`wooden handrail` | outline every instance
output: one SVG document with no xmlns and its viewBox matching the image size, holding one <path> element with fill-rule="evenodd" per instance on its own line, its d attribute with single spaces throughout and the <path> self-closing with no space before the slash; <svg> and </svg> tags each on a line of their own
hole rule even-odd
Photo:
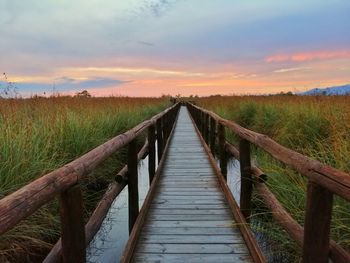
<svg viewBox="0 0 350 263">
<path fill-rule="evenodd" d="M 166 114 L 179 105 L 175 104 L 162 112 L 156 115 L 149 120 L 143 122 L 126 132 L 115 137 L 62 167 L 39 178 L 0 200 L 0 235 L 12 228 L 20 221 L 30 215 L 43 205 L 51 200 L 60 193 L 79 182 L 82 177 L 90 172 L 98 165 L 113 153 L 125 146 L 143 132 L 151 125 L 153 125 Z"/>
<path fill-rule="evenodd" d="M 167 143 L 167 135 L 174 125 L 180 103 L 176 104 L 122 134 L 117 136 L 64 166 L 41 177 L 0 200 L 0 235 L 14 227 L 17 223 L 33 213 L 39 208 L 50 201 L 59 194 L 60 198 L 61 230 L 61 238 L 54 247 L 45 260 L 45 262 L 58 262 L 60 253 L 64 262 L 72 261 L 86 263 L 85 248 L 99 229 L 106 214 L 115 197 L 120 193 L 125 186 L 129 183 L 129 219 L 130 232 L 139 213 L 138 204 L 137 164 L 139 160 L 147 155 L 149 149 L 154 157 L 154 147 L 149 147 L 148 140 L 137 155 L 136 148 L 136 138 L 147 130 L 149 138 L 155 143 L 155 131 L 154 127 L 156 123 L 164 123 L 158 131 L 157 138 L 162 138 L 162 142 Z M 119 173 L 121 180 L 111 184 L 104 197 L 99 203 L 84 229 L 83 210 L 83 203 L 79 181 L 99 164 L 118 150 L 127 145 L 129 150 L 128 165 Z M 155 160 L 151 157 L 150 162 Z"/>
<path fill-rule="evenodd" d="M 255 177 L 255 190 L 258 195 L 262 200 L 269 210 L 271 210 L 273 218 L 277 221 L 279 225 L 283 227 L 294 241 L 301 247 L 303 247 L 304 237 L 304 228 L 286 211 L 282 205 L 265 184 L 264 181 L 266 181 L 266 177 L 265 173 L 256 166 L 252 165 L 251 170 L 252 175 Z M 343 263 L 350 262 L 350 255 L 346 251 L 346 250 L 339 245 L 334 241 L 330 239 L 330 258 L 335 262 L 341 262 Z M 240 156 L 238 149 L 231 144 L 226 141 L 226 150 L 227 154 L 239 160 Z"/>
<path fill-rule="evenodd" d="M 328 262 L 328 256 L 335 262 L 345 263 L 350 261 L 350 255 L 344 249 L 329 238 L 332 207 L 333 193 L 350 202 L 350 175 L 287 148 L 277 143 L 267 136 L 244 128 L 233 122 L 225 119 L 214 113 L 192 104 L 186 103 L 199 129 L 203 134 L 205 131 L 204 124 L 214 127 L 218 126 L 218 131 L 211 127 L 209 137 L 218 137 L 220 156 L 220 163 L 223 159 L 224 164 L 220 164 L 221 169 L 226 173 L 226 159 L 222 151 L 224 144 L 225 152 L 240 160 L 241 166 L 241 210 L 248 218 L 250 213 L 251 185 L 254 180 L 257 193 L 272 212 L 275 219 L 303 249 L 303 262 L 322 263 Z M 270 154 L 276 159 L 304 175 L 309 179 L 307 195 L 307 200 L 305 222 L 304 228 L 299 225 L 288 213 L 269 190 L 264 183 L 266 179 L 266 175 L 258 168 L 250 164 L 249 143 L 258 146 Z M 234 133 L 241 139 L 239 152 L 234 146 L 223 140 L 224 129 L 221 127 L 226 127 Z M 212 138 L 210 141 L 210 147 L 214 152 L 216 139 Z M 255 180 L 249 179 L 251 175 L 255 175 Z M 210 122 L 203 116 L 210 116 Z M 317 240 L 314 239 L 317 234 L 318 236 Z"/>
<path fill-rule="evenodd" d="M 308 177 L 309 180 L 313 181 L 334 193 L 349 201 L 350 201 L 350 175 L 347 173 L 326 165 L 316 160 L 314 160 L 295 151 L 287 148 L 279 144 L 267 136 L 247 129 L 231 121 L 227 120 L 212 112 L 192 104 L 188 104 L 192 107 L 208 114 L 218 122 L 228 128 L 241 138 L 246 140 L 260 147 L 278 160 L 304 175 Z"/>
</svg>

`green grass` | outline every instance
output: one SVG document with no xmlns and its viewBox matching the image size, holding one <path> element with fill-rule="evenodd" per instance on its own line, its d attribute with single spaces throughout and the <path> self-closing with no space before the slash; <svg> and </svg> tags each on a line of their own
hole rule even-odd
<svg viewBox="0 0 350 263">
<path fill-rule="evenodd" d="M 198 104 L 203 107 L 214 111 L 223 117 L 232 120 L 245 127 L 258 132 L 266 134 L 281 144 L 317 160 L 349 173 L 350 169 L 350 110 L 349 97 L 309 97 L 287 96 L 271 96 L 269 97 L 213 97 L 198 99 Z M 267 185 L 287 210 L 299 223 L 303 225 L 307 181 L 305 177 L 284 166 L 263 151 L 253 147 L 254 161 L 268 176 Z M 270 211 L 257 209 L 255 217 L 264 224 L 259 224 L 259 231 L 262 231 L 284 251 L 290 262 L 299 262 L 301 252 L 299 247 L 287 237 L 286 233 L 274 223 L 269 212 Z M 335 198 L 333 210 L 331 233 L 333 239 L 350 251 L 350 204 L 341 198 Z M 237 145 L 237 137 L 228 132 L 228 139 Z M 257 207 L 262 207 L 260 200 L 256 199 Z"/>
<path fill-rule="evenodd" d="M 0 100 L 0 198 L 4 197 L 35 179 L 63 165 L 113 137 L 125 131 L 169 106 L 168 101 L 164 99 L 98 98 L 79 98 L 61 97 L 45 99 L 41 98 L 10 100 Z M 0 262 L 25 262 L 40 261 L 56 241 L 60 234 L 60 223 L 57 199 L 22 222 L 12 230 L 0 237 Z M 123 150 L 109 158 L 92 173 L 83 180 L 82 184 L 84 195 L 86 219 L 110 182 L 114 180 L 114 176 L 125 160 L 125 152 Z"/>
</svg>

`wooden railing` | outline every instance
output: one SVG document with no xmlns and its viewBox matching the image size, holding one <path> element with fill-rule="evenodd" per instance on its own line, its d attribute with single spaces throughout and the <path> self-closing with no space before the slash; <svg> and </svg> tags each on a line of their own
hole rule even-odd
<svg viewBox="0 0 350 263">
<path fill-rule="evenodd" d="M 176 119 L 180 104 L 178 103 L 149 119 L 143 122 L 126 132 L 117 136 L 64 166 L 41 177 L 0 200 L 0 235 L 12 229 L 21 221 L 58 196 L 60 200 L 61 237 L 43 262 L 86 262 L 86 247 L 99 229 L 113 201 L 124 188 L 128 184 L 129 230 L 131 230 L 138 216 L 139 210 L 138 183 L 138 171 L 137 166 L 140 159 L 149 154 L 149 177 L 151 182 L 156 170 L 155 162 L 156 158 L 155 144 L 157 140 L 158 160 L 162 160 L 162 153 Z M 128 163 L 118 174 L 115 181 L 111 184 L 84 227 L 83 215 L 83 200 L 80 185 L 80 181 L 91 172 L 108 157 L 125 146 L 128 147 Z M 136 138 L 148 131 L 147 139 L 141 150 L 137 154 Z"/>
<path fill-rule="evenodd" d="M 334 262 L 339 262 L 343 263 L 350 262 L 350 254 L 330 238 L 330 227 L 334 193 L 350 202 L 350 175 L 282 146 L 265 135 L 246 129 L 233 122 L 220 117 L 216 114 L 190 103 L 186 104 L 203 138 L 214 153 L 217 140 L 218 144 L 221 174 L 225 177 L 227 173 L 227 160 L 230 155 L 240 160 L 241 180 L 240 209 L 248 223 L 251 213 L 252 192 L 254 187 L 256 192 L 271 211 L 274 218 L 287 232 L 302 248 L 302 258 L 304 263 L 326 263 L 329 258 Z M 259 168 L 252 165 L 250 147 L 252 143 L 267 152 L 273 157 L 308 178 L 306 209 L 304 227 L 298 224 L 283 207 L 265 184 L 267 177 Z M 226 128 L 231 131 L 240 138 L 239 150 L 225 140 L 225 132 Z"/>
</svg>

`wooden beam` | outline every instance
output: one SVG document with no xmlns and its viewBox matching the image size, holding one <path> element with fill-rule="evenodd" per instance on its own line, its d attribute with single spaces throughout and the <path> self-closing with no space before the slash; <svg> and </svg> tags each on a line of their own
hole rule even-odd
<svg viewBox="0 0 350 263">
<path fill-rule="evenodd" d="M 155 161 L 156 163 L 155 154 L 155 126 L 153 125 L 151 125 L 148 130 L 148 140 L 149 148 L 148 163 L 149 181 L 150 186 L 152 184 L 153 178 L 155 174 Z"/>
<path fill-rule="evenodd" d="M 62 259 L 64 263 L 74 262 L 79 263 L 85 263 L 86 261 L 85 233 L 84 227 L 83 212 L 83 202 L 82 197 L 81 190 L 79 185 L 76 185 L 61 193 L 60 200 L 61 229 L 62 255 Z"/>
<path fill-rule="evenodd" d="M 303 263 L 328 263 L 329 251 L 329 240 L 331 218 L 333 199 L 333 194 L 326 189 L 314 182 L 309 182 L 307 189 L 307 199 L 304 229 L 303 258 Z"/>
<path fill-rule="evenodd" d="M 157 138 L 157 147 L 158 161 L 158 165 L 162 157 L 163 151 L 163 142 L 162 125 L 162 120 L 160 119 L 156 122 Z"/>
<path fill-rule="evenodd" d="M 240 164 L 241 180 L 240 203 L 240 209 L 246 220 L 248 222 L 250 221 L 251 207 L 251 202 L 253 186 L 252 180 L 251 169 L 250 143 L 246 140 L 242 139 L 241 141 L 240 139 Z"/>
<path fill-rule="evenodd" d="M 138 181 L 138 166 L 136 146 L 136 143 L 137 142 L 133 141 L 129 143 L 128 150 L 128 199 L 129 221 L 129 232 L 131 233 L 132 229 L 137 218 L 139 213 L 139 204 Z"/>
<path fill-rule="evenodd" d="M 216 134 L 216 122 L 214 118 L 210 117 L 210 147 L 212 154 L 215 155 L 215 150 Z"/>
<path fill-rule="evenodd" d="M 159 118 L 174 108 L 179 107 L 177 104 L 156 115 L 149 120 L 144 121 L 126 132 L 115 137 L 62 167 L 41 177 L 11 194 L 0 200 L 0 235 L 11 229 L 20 221 L 33 213 L 43 205 L 50 201 L 63 191 L 77 183 L 81 178 L 94 170 L 97 165 L 98 165 L 115 152 L 128 144 L 132 140 L 145 131 L 150 125 L 154 125 Z"/>
<path fill-rule="evenodd" d="M 279 144 L 267 136 L 242 127 L 234 122 L 224 119 L 216 114 L 194 105 L 191 106 L 197 109 L 207 113 L 222 125 L 228 128 L 238 136 L 260 147 L 270 154 L 276 159 L 297 171 L 306 176 L 311 180 L 316 182 L 320 185 L 332 192 L 342 197 L 348 201 L 350 201 L 350 176 L 349 174 L 324 164 L 287 148 Z"/>
<path fill-rule="evenodd" d="M 219 148 L 220 161 L 220 165 L 221 173 L 224 177 L 226 180 L 227 176 L 227 157 L 225 147 L 226 138 L 225 137 L 225 127 L 221 124 L 219 124 L 218 127 Z"/>
</svg>

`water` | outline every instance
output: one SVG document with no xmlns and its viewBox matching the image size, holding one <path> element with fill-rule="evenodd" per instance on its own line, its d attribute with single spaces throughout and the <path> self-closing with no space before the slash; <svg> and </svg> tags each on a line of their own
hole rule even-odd
<svg viewBox="0 0 350 263">
<path fill-rule="evenodd" d="M 128 222 L 128 190 L 127 185 L 114 201 L 101 227 L 90 244 L 87 249 L 87 262 L 92 263 L 100 263 L 119 262 L 129 237 Z M 147 194 L 149 188 L 148 165 L 148 156 L 139 162 L 138 171 L 139 197 L 139 207 L 141 207 Z M 156 157 L 156 163 L 158 163 L 157 156 Z"/>
<path fill-rule="evenodd" d="M 96 263 L 119 262 L 119 261 L 129 237 L 128 226 L 128 190 L 127 186 L 120 194 L 113 203 L 100 229 L 93 240 L 90 244 L 87 250 L 87 258 L 89 263 Z M 272 253 L 276 248 L 274 244 L 262 233 L 254 231 L 254 225 L 256 230 L 261 223 L 257 219 L 253 218 L 251 223 L 253 227 L 253 233 L 258 242 L 259 245 L 266 256 L 268 261 L 272 263 L 277 262 L 289 262 L 284 258 L 277 256 Z M 240 164 L 238 160 L 234 159 L 229 159 L 227 165 L 227 184 L 239 206 L 240 192 Z M 139 162 L 139 189 L 140 207 L 141 207 L 145 198 L 149 188 L 148 165 L 148 157 L 147 157 Z"/>
</svg>

